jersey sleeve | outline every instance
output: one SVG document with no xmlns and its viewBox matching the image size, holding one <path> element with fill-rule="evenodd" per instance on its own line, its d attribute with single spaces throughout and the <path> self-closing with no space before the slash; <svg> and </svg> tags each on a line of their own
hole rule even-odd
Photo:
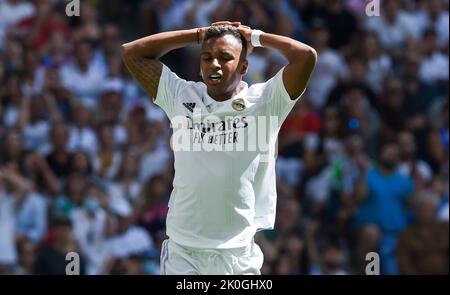
<svg viewBox="0 0 450 295">
<path fill-rule="evenodd" d="M 163 109 L 169 118 L 172 118 L 175 114 L 175 107 L 177 99 L 182 91 L 182 89 L 189 83 L 185 80 L 180 78 L 166 66 L 164 64 L 159 82 L 157 94 L 154 102 Z"/>
<path fill-rule="evenodd" d="M 285 119 L 299 98 L 303 95 L 305 91 L 302 92 L 296 99 L 292 99 L 288 93 L 284 85 L 283 78 L 283 72 L 285 68 L 284 66 L 277 74 L 265 83 L 261 96 L 262 98 L 266 100 L 266 109 L 267 115 L 274 116 L 278 116 L 280 125 Z"/>
</svg>

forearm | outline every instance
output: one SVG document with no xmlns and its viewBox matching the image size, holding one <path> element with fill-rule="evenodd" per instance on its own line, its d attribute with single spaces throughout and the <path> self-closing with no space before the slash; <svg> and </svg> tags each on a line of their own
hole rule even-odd
<svg viewBox="0 0 450 295">
<path fill-rule="evenodd" d="M 290 63 L 285 68 L 283 72 L 283 83 L 291 99 L 296 99 L 303 93 L 307 85 L 317 61 L 317 53 L 312 47 L 287 37 L 267 33 L 263 33 L 260 37 L 260 43 L 264 46 L 276 50 L 284 56 Z"/>
<path fill-rule="evenodd" d="M 164 55 L 170 51 L 179 48 L 198 43 L 200 36 L 196 29 L 191 29 L 187 30 L 183 30 L 164 32 L 145 37 L 122 45 L 124 56 L 130 55 L 140 57 L 153 59 L 157 59 Z"/>
<path fill-rule="evenodd" d="M 276 50 L 280 53 L 291 63 L 303 62 L 310 60 L 315 62 L 316 58 L 317 59 L 315 50 L 311 47 L 303 43 L 287 37 L 268 33 L 265 33 L 260 36 L 260 41 L 263 46 L 272 49 Z"/>
</svg>

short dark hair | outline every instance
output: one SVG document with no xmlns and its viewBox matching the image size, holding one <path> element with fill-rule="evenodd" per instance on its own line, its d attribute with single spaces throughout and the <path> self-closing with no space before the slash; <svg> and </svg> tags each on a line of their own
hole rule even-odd
<svg viewBox="0 0 450 295">
<path fill-rule="evenodd" d="M 205 34 L 204 41 L 214 38 L 222 37 L 226 35 L 231 35 L 241 42 L 242 46 L 242 50 L 245 58 L 247 51 L 247 42 L 243 35 L 241 34 L 235 26 L 227 25 L 221 25 L 219 26 L 210 26 L 206 32 Z"/>
</svg>

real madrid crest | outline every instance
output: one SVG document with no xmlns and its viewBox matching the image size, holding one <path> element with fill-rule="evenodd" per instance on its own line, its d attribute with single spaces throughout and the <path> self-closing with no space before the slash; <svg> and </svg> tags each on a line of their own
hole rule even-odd
<svg viewBox="0 0 450 295">
<path fill-rule="evenodd" d="M 242 98 L 237 98 L 232 101 L 232 105 L 233 109 L 237 111 L 241 111 L 245 109 L 246 108 L 244 99 Z"/>
</svg>

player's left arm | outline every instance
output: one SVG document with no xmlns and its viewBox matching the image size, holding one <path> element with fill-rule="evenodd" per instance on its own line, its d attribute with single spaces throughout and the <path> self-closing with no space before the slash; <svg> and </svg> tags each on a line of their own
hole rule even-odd
<svg viewBox="0 0 450 295">
<path fill-rule="evenodd" d="M 287 59 L 289 63 L 285 68 L 283 74 L 283 83 L 291 99 L 296 99 L 302 94 L 306 87 L 316 63 L 317 63 L 317 53 L 313 48 L 303 43 L 287 37 L 268 33 L 264 33 L 260 35 L 260 42 L 262 46 L 276 50 L 282 54 Z M 214 23 L 211 25 L 235 25 L 248 42 L 249 53 L 252 48 L 251 41 L 251 34 L 253 30 L 249 27 L 236 22 L 223 21 Z"/>
<path fill-rule="evenodd" d="M 305 44 L 290 38 L 283 36 L 267 33 L 263 33 L 260 37 L 260 43 L 265 47 L 277 50 L 279 52 L 287 59 L 289 63 L 285 68 L 283 72 L 283 81 L 285 88 L 291 99 L 297 99 L 304 91 L 311 76 L 313 70 L 317 61 L 317 53 L 313 48 Z"/>
</svg>

